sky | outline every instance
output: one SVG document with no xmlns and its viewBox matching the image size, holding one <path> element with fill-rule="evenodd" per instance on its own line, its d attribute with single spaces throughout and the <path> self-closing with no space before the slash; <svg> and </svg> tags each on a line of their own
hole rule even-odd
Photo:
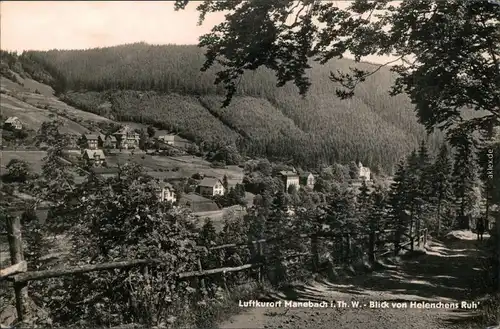
<svg viewBox="0 0 500 329">
<path fill-rule="evenodd" d="M 208 15 L 202 26 L 197 26 L 198 14 L 196 10 L 196 3 L 187 5 L 186 10 L 175 12 L 173 2 L 163 1 L 46 1 L 1 1 L 0 6 L 1 23 L 0 44 L 1 49 L 11 51 L 65 49 L 83 49 L 112 46 L 129 43 L 142 42 L 153 44 L 197 44 L 199 37 L 210 31 L 213 26 L 223 20 L 223 14 L 219 13 Z M 373 62 L 385 62 L 388 58 L 380 59 L 373 57 L 366 60 Z M 335 1 L 339 6 L 344 7 L 348 5 L 348 1 Z"/>
</svg>

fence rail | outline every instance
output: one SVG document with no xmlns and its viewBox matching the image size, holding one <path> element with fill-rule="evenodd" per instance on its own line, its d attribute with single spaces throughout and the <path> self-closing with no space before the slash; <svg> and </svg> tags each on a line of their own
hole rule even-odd
<svg viewBox="0 0 500 329">
<path fill-rule="evenodd" d="M 28 271 L 26 262 L 24 258 L 20 217 L 16 216 L 7 219 L 7 231 L 12 265 L 0 271 L 0 280 L 7 280 L 13 282 L 16 301 L 16 308 L 19 322 L 27 320 L 27 302 L 28 298 L 27 283 L 31 281 L 84 273 L 117 269 L 121 269 L 152 265 L 161 265 L 163 261 L 156 259 L 143 259 L 129 260 L 51 270 L 35 271 Z M 265 265 L 261 260 L 264 255 L 263 246 L 272 242 L 285 240 L 285 238 L 274 238 L 252 241 L 245 243 L 235 243 L 209 247 L 200 246 L 197 251 L 219 251 L 231 248 L 246 248 L 256 251 L 257 256 L 251 263 L 230 267 L 222 267 L 204 270 L 200 258 L 198 258 L 197 271 L 182 272 L 176 274 L 179 281 L 198 277 L 201 287 L 205 287 L 204 277 L 215 275 L 221 275 L 226 288 L 226 273 L 243 271 L 250 269 L 259 269 L 258 280 L 261 281 L 263 276 L 262 272 Z M 370 234 L 368 254 L 372 262 L 378 257 L 382 257 L 394 252 L 396 256 L 401 249 L 413 250 L 415 243 L 419 246 L 427 243 L 427 229 L 422 229 L 408 241 L 402 243 L 395 240 L 385 240 L 385 242 L 393 243 L 394 247 L 376 250 L 377 237 L 386 234 L 395 233 L 395 230 L 389 230 L 375 231 Z M 315 269 L 319 269 L 319 238 L 342 238 L 341 253 L 347 253 L 347 259 L 351 257 L 349 253 L 351 249 L 351 233 L 338 233 L 323 232 L 308 234 L 300 234 L 298 238 L 310 239 L 311 245 L 311 251 L 282 256 L 278 258 L 281 260 L 311 255 Z M 344 248 L 343 242 L 347 243 Z"/>
</svg>

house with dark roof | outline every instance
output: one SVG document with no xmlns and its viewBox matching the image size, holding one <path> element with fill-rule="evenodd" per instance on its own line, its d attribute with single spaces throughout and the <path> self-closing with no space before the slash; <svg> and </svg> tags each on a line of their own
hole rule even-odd
<svg viewBox="0 0 500 329">
<path fill-rule="evenodd" d="M 314 188 L 315 180 L 315 178 L 313 174 L 309 172 L 305 172 L 300 175 L 300 184 L 303 186 L 310 188 Z"/>
<path fill-rule="evenodd" d="M 218 195 L 224 195 L 225 193 L 225 189 L 222 183 L 219 179 L 215 178 L 206 177 L 198 184 L 199 192 L 202 196 L 208 197 L 212 197 Z"/>
<path fill-rule="evenodd" d="M 84 134 L 82 137 L 84 144 L 87 149 L 97 149 L 98 147 L 98 134 Z"/>
<path fill-rule="evenodd" d="M 294 171 L 282 171 L 279 173 L 283 182 L 285 186 L 285 191 L 286 193 L 293 184 L 298 190 L 300 183 L 300 179 L 298 174 Z"/>
</svg>

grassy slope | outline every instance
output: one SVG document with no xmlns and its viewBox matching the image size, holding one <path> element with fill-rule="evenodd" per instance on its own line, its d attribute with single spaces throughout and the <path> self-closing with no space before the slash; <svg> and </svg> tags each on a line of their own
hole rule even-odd
<svg viewBox="0 0 500 329">
<path fill-rule="evenodd" d="M 155 156 L 140 154 L 128 154 L 118 152 L 107 156 L 108 166 L 113 167 L 125 163 L 129 160 L 142 165 L 151 176 L 161 179 L 168 178 L 177 178 L 190 177 L 196 173 L 200 173 L 221 179 L 226 175 L 230 186 L 241 183 L 243 179 L 243 169 L 236 166 L 229 166 L 225 169 L 216 169 L 210 167 L 210 163 L 198 157 L 190 156 Z"/>
<path fill-rule="evenodd" d="M 51 87 L 28 78 L 23 78 L 18 75 L 16 83 L 4 76 L 0 77 L 0 86 L 2 91 L 0 107 L 1 111 L 3 117 L 18 116 L 25 126 L 29 129 L 37 130 L 44 121 L 49 121 L 55 119 L 57 115 L 64 123 L 63 131 L 66 133 L 77 134 L 85 133 L 89 131 L 85 126 L 81 124 L 84 121 L 110 121 L 109 119 L 101 116 L 74 108 L 61 101 L 55 96 Z"/>
<path fill-rule="evenodd" d="M 345 59 L 333 61 L 324 66 L 314 64 L 310 72 L 313 85 L 307 97 L 303 99 L 298 95 L 296 87 L 288 85 L 282 88 L 275 88 L 275 79 L 271 73 L 264 70 L 249 73 L 241 80 L 239 95 L 229 108 L 221 110 L 219 104 L 221 89 L 213 85 L 214 70 L 204 73 L 198 72 L 204 59 L 202 51 L 195 46 L 151 46 L 144 44 L 135 44 L 108 48 L 79 51 L 61 51 L 39 52 L 34 54 L 59 69 L 68 80 L 73 91 L 65 95 L 66 100 L 90 111 L 122 120 L 163 123 L 167 127 L 179 131 L 190 138 L 208 141 L 235 140 L 240 136 L 248 137 L 253 141 L 258 141 L 260 149 L 265 149 L 272 153 L 278 153 L 292 144 L 304 151 L 304 157 L 332 160 L 330 155 L 335 153 L 334 159 L 343 162 L 359 159 L 371 166 L 380 165 L 388 169 L 418 144 L 425 134 L 422 126 L 418 124 L 410 103 L 406 96 L 389 97 L 387 93 L 394 76 L 388 69 L 382 69 L 370 78 L 358 89 L 354 98 L 346 101 L 339 100 L 334 94 L 335 86 L 328 78 L 330 70 L 345 70 L 354 65 L 363 68 L 374 68 L 372 64 L 358 63 Z M 429 139 L 431 149 L 435 149 L 441 138 L 435 135 Z M 111 87 L 119 89 L 139 89 L 147 91 L 111 91 Z"/>
</svg>

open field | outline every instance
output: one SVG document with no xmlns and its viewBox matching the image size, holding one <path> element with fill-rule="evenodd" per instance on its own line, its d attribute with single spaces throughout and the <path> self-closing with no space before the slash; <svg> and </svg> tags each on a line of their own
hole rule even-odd
<svg viewBox="0 0 500 329">
<path fill-rule="evenodd" d="M 0 150 L 0 174 L 3 174 L 8 163 L 13 159 L 23 160 L 29 164 L 32 171 L 40 174 L 43 162 L 42 159 L 47 155 L 46 151 L 18 151 Z M 81 183 L 86 178 L 79 175 L 76 170 L 72 172 L 76 183 Z"/>
<path fill-rule="evenodd" d="M 62 112 L 62 113 L 70 116 L 72 115 L 83 120 L 102 121 L 111 121 L 110 119 L 88 112 L 77 109 L 61 101 L 55 96 L 52 87 L 41 83 L 31 79 L 24 79 L 18 75 L 18 79 L 22 84 L 14 82 L 4 77 L 1 77 L 1 88 L 6 91 L 14 94 L 28 104 L 40 108 L 48 107 L 51 112 Z"/>
<path fill-rule="evenodd" d="M 45 109 L 38 108 L 14 97 L 2 94 L 2 98 L 0 107 L 3 116 L 6 117 L 14 116 L 18 117 L 26 128 L 34 130 L 38 130 L 41 126 L 43 122 L 53 120 L 57 117 L 64 122 L 64 126 L 61 128 L 61 132 L 72 134 L 80 134 L 87 133 L 89 130 L 83 126 L 75 122 L 63 117 L 58 117 L 55 113 Z"/>
<path fill-rule="evenodd" d="M 224 218 L 226 217 L 235 218 L 239 218 L 243 217 L 247 212 L 239 206 L 233 206 L 225 208 L 215 211 L 199 212 L 193 213 L 200 219 L 198 223 L 200 227 L 204 224 L 206 217 L 211 219 L 216 230 L 218 232 L 222 231 L 224 224 Z"/>
<path fill-rule="evenodd" d="M 147 172 L 154 177 L 160 179 L 169 179 L 186 177 L 190 177 L 196 173 L 202 173 L 206 175 L 222 178 L 225 174 L 228 178 L 228 182 L 230 186 L 234 185 L 241 182 L 244 176 L 243 169 L 236 166 L 228 166 L 227 169 L 215 169 L 210 167 L 210 163 L 200 158 L 192 156 L 180 156 L 176 157 L 166 156 L 154 156 L 143 154 L 117 153 L 107 156 L 107 160 L 108 166 L 114 166 L 125 163 L 129 160 L 144 166 Z"/>
<path fill-rule="evenodd" d="M 226 169 L 215 169 L 210 167 L 210 163 L 198 157 L 186 156 L 175 157 L 161 156 L 153 156 L 144 154 L 116 153 L 106 157 L 107 162 L 109 167 L 115 167 L 119 164 L 124 164 L 130 160 L 145 167 L 145 171 L 152 176 L 159 179 L 166 179 L 191 177 L 194 173 L 200 173 L 222 179 L 225 174 L 228 178 L 228 182 L 230 186 L 234 185 L 241 182 L 244 176 L 243 169 L 236 166 L 230 166 Z M 2 150 L 0 153 L 0 167 L 3 171 L 10 160 L 17 159 L 26 161 L 31 167 L 34 172 L 41 172 L 42 160 L 46 155 L 46 151 L 12 151 Z"/>
<path fill-rule="evenodd" d="M 3 117 L 17 116 L 26 128 L 34 130 L 38 130 L 43 122 L 52 120 L 57 118 L 65 122 L 61 132 L 73 134 L 80 134 L 87 133 L 90 131 L 81 123 L 86 120 L 96 122 L 110 122 L 111 120 L 95 114 L 79 110 L 60 101 L 53 94 L 52 88 L 46 85 L 42 84 L 30 79 L 24 79 L 18 76 L 18 79 L 22 85 L 4 77 L 0 77 L 0 86 L 2 91 L 0 108 Z"/>
<path fill-rule="evenodd" d="M 12 159 L 16 159 L 26 161 L 31 167 L 34 172 L 41 172 L 42 160 L 46 155 L 46 151 L 8 151 L 2 150 L 0 153 L 0 171 L 4 172 L 3 171 L 7 165 Z"/>
</svg>

